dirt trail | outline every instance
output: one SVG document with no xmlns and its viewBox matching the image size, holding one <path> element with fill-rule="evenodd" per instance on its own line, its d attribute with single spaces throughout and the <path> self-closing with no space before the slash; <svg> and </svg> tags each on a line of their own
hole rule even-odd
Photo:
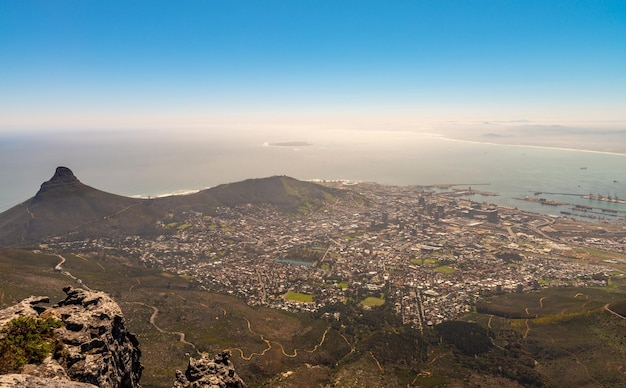
<svg viewBox="0 0 626 388">
<path fill-rule="evenodd" d="M 381 364 L 380 363 L 376 358 L 372 352 L 370 351 L 369 353 L 376 364 L 381 373 L 384 373 L 384 371 Z"/>
<path fill-rule="evenodd" d="M 523 338 L 526 339 L 530 331 L 529 320 L 530 319 L 526 319 L 525 322 L 526 330 L 524 335 Z"/>
<path fill-rule="evenodd" d="M 266 350 L 265 348 L 261 353 L 252 353 L 248 356 L 246 358 L 244 351 L 240 348 L 232 348 L 229 350 L 236 350 L 240 352 L 240 355 L 242 359 L 246 361 L 250 361 L 254 356 L 264 356 L 267 351 L 271 350 L 272 346 L 270 341 L 265 339 L 262 334 L 258 334 L 256 333 L 252 330 L 250 321 L 245 317 L 244 318 L 247 323 L 247 327 L 250 333 L 255 335 L 259 335 L 261 340 L 265 342 L 267 346 Z"/>
<path fill-rule="evenodd" d="M 603 308 L 610 313 L 622 319 L 626 319 L 626 317 L 614 311 L 609 308 L 609 304 L 605 304 Z"/>
<path fill-rule="evenodd" d="M 527 338 L 528 335 L 530 331 L 529 319 L 526 319 L 525 322 L 526 330 L 523 337 L 524 339 Z M 545 296 L 539 299 L 540 310 L 541 309 L 544 307 L 543 302 L 546 298 Z M 530 315 L 529 310 L 528 308 L 525 308 L 525 311 L 527 315 Z M 537 314 L 534 316 L 536 317 L 539 315 Z"/>
<path fill-rule="evenodd" d="M 182 332 L 173 332 L 165 330 L 159 327 L 155 322 L 156 318 L 160 312 L 158 308 L 141 302 L 132 302 L 140 305 L 153 309 L 153 312 L 149 319 L 149 323 L 159 332 L 165 334 L 175 335 L 179 337 L 179 342 L 189 345 L 195 350 L 198 355 L 202 355 L 202 353 L 197 349 L 196 345 L 186 340 L 186 335 Z"/>
<path fill-rule="evenodd" d="M 58 264 L 54 267 L 55 270 L 64 275 L 69 277 L 78 283 L 81 287 L 86 289 L 90 291 L 92 291 L 87 285 L 83 283 L 83 281 L 72 274 L 68 271 L 63 269 L 62 267 L 65 262 L 66 262 L 66 258 L 59 254 L 55 255 L 60 258 L 60 260 Z"/>
<path fill-rule="evenodd" d="M 249 361 L 255 356 L 264 356 L 266 352 L 272 349 L 272 342 L 274 343 L 281 349 L 281 353 L 286 357 L 290 358 L 294 358 L 298 356 L 298 348 L 294 349 L 293 354 L 288 354 L 285 350 L 283 345 L 277 341 L 264 338 L 264 336 L 253 331 L 251 327 L 251 323 L 245 316 L 244 318 L 247 323 L 247 328 L 250 333 L 255 335 L 259 335 L 260 339 L 267 344 L 267 348 L 260 353 L 252 353 L 246 357 L 244 351 L 240 348 L 232 348 L 229 350 L 238 351 L 242 359 Z M 327 327 L 323 334 L 321 339 L 319 343 L 314 346 L 312 350 L 303 350 L 309 353 L 312 353 L 318 350 L 324 343 L 326 339 L 327 334 L 330 330 L 330 327 Z M 354 348 L 352 348 L 350 353 L 354 352 Z M 226 315 L 226 311 L 224 309 L 224 315 Z M 344 340 L 348 341 L 344 336 Z"/>
</svg>

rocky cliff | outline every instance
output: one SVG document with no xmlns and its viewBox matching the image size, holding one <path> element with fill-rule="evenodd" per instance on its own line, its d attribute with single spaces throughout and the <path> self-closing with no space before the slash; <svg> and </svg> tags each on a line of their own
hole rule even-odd
<svg viewBox="0 0 626 388">
<path fill-rule="evenodd" d="M 45 387 L 57 388 L 120 387 L 140 387 L 139 382 L 143 368 L 140 363 L 141 352 L 136 336 L 126 329 L 122 312 L 118 304 L 104 292 L 66 287 L 64 291 L 67 298 L 52 306 L 43 306 L 49 302 L 49 298 L 32 296 L 15 305 L 0 311 L 0 353 L 7 350 L 2 341 L 8 336 L 6 328 L 19 317 L 29 317 L 41 320 L 51 318 L 60 324 L 54 326 L 53 332 L 49 339 L 54 341 L 56 345 L 55 350 L 40 363 L 25 364 L 17 373 L 0 375 L 0 387 L 40 388 Z M 190 358 L 186 372 L 178 371 L 172 388 L 218 387 L 233 388 L 242 388 L 245 384 L 235 372 L 229 352 L 222 352 L 211 358 L 205 356 L 199 359 Z M 6 354 L 0 354 L 0 362 L 2 358 Z"/>
<path fill-rule="evenodd" d="M 140 362 L 141 351 L 136 337 L 126 329 L 122 312 L 119 306 L 106 293 L 69 288 L 64 289 L 67 295 L 64 300 L 51 307 L 40 306 L 49 299 L 45 297 L 30 297 L 16 305 L 0 311 L 0 328 L 4 327 L 16 317 L 23 316 L 38 318 L 52 317 L 62 322 L 61 326 L 54 329 L 53 337 L 60 348 L 55 351 L 53 356 L 47 356 L 40 365 L 28 364 L 23 367 L 20 374 L 0 375 L 0 386 L 15 387 L 67 386 L 138 387 L 142 369 Z"/>
</svg>

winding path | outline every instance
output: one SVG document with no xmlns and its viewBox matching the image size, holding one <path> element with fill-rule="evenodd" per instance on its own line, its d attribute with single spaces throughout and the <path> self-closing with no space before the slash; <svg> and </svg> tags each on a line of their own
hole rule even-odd
<svg viewBox="0 0 626 388">
<path fill-rule="evenodd" d="M 83 281 L 72 274 L 68 271 L 63 269 L 62 266 L 66 261 L 66 258 L 59 254 L 55 255 L 60 258 L 60 260 L 58 264 L 54 267 L 55 270 L 64 275 L 69 277 L 75 281 L 82 287 L 90 291 L 92 291 L 87 285 L 83 283 Z"/>
<path fill-rule="evenodd" d="M 267 347 L 260 353 L 255 352 L 246 357 L 244 351 L 240 348 L 231 348 L 230 351 L 238 351 L 242 359 L 246 361 L 250 361 L 254 356 L 264 356 L 266 352 L 272 349 L 272 341 L 279 346 L 283 355 L 289 358 L 294 358 L 298 356 L 298 348 L 294 349 L 293 355 L 286 353 L 284 348 L 282 344 L 277 341 L 268 340 L 264 338 L 264 336 L 253 331 L 251 327 L 251 323 L 246 317 L 242 317 L 246 320 L 248 331 L 252 334 L 259 335 L 261 340 L 266 343 Z M 319 349 L 325 342 L 327 333 L 330 331 L 330 326 L 325 330 L 319 343 L 314 346 L 312 350 L 304 350 L 309 353 L 313 353 Z M 351 346 L 351 350 L 350 354 L 355 351 Z M 226 315 L 226 311 L 224 309 L 224 315 Z M 349 343 L 344 336 L 344 340 Z"/>
<path fill-rule="evenodd" d="M 524 334 L 523 338 L 526 339 L 530 331 L 529 320 L 530 319 L 525 319 L 525 322 L 526 330 Z"/>
<path fill-rule="evenodd" d="M 609 304 L 605 304 L 603 308 L 610 313 L 622 319 L 626 319 L 626 317 L 614 311 L 609 308 Z"/>
<path fill-rule="evenodd" d="M 267 348 L 265 349 L 260 353 L 251 353 L 250 356 L 246 357 L 243 350 L 240 348 L 232 348 L 229 350 L 236 350 L 240 352 L 240 355 L 242 359 L 246 361 L 250 361 L 255 355 L 258 356 L 264 356 L 267 351 L 271 350 L 272 346 L 271 345 L 271 341 L 265 339 L 262 334 L 258 334 L 253 331 L 252 331 L 250 322 L 245 316 L 244 318 L 247 323 L 247 327 L 250 333 L 254 334 L 255 335 L 259 335 L 261 340 L 265 342 L 267 344 Z"/>
<path fill-rule="evenodd" d="M 167 331 L 159 327 L 155 322 L 156 318 L 159 314 L 159 310 L 157 307 L 149 305 L 145 303 L 141 302 L 132 302 L 140 305 L 153 309 L 153 312 L 149 319 L 149 323 L 159 332 L 165 334 L 175 335 L 179 337 L 179 342 L 189 345 L 195 350 L 198 355 L 202 355 L 202 353 L 197 349 L 196 345 L 188 341 L 186 341 L 186 337 L 185 333 L 181 332 L 173 332 Z"/>
<path fill-rule="evenodd" d="M 525 319 L 525 322 L 526 330 L 524 334 L 523 338 L 526 339 L 530 331 L 529 319 Z M 544 307 L 543 302 L 547 297 L 546 296 L 539 298 L 539 303 L 540 307 L 538 308 L 542 309 Z M 528 308 L 525 308 L 525 311 L 527 315 L 530 315 L 529 312 Z M 535 317 L 538 317 L 538 314 L 536 314 Z"/>
<path fill-rule="evenodd" d="M 309 350 L 305 350 L 306 352 L 311 353 L 315 352 L 316 351 L 322 346 L 325 341 L 326 337 L 327 334 L 331 327 L 327 327 L 322 336 L 320 343 L 315 345 L 313 349 Z M 297 357 L 298 353 L 298 348 L 294 349 L 294 353 L 291 355 L 286 353 L 282 344 L 281 344 L 276 341 L 274 341 L 275 343 L 279 345 L 284 356 L 288 357 L 293 358 Z"/>
</svg>

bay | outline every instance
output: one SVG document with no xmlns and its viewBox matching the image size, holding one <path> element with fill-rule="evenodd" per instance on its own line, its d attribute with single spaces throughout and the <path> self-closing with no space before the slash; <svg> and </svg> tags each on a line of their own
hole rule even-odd
<svg viewBox="0 0 626 388">
<path fill-rule="evenodd" d="M 259 130 L 237 131 L 218 130 L 206 131 L 108 131 L 81 133 L 77 132 L 0 135 L 0 178 L 3 183 L 0 193 L 0 212 L 10 208 L 33 196 L 41 183 L 49 179 L 58 165 L 69 167 L 82 182 L 105 191 L 128 196 L 154 196 L 192 191 L 249 178 L 284 175 L 304 180 L 316 179 L 364 181 L 395 185 L 457 184 L 457 187 L 492 192 L 499 195 L 487 197 L 476 195 L 471 199 L 552 215 L 561 215 L 565 208 L 516 199 L 528 196 L 626 212 L 626 205 L 585 199 L 580 195 L 588 194 L 626 198 L 626 155 L 563 149 L 457 141 L 430 134 L 390 130 L 372 131 L 307 129 L 275 131 Z"/>
</svg>

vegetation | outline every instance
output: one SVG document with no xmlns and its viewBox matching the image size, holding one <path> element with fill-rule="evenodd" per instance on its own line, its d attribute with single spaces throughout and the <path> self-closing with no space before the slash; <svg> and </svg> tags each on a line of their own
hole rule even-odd
<svg viewBox="0 0 626 388">
<path fill-rule="evenodd" d="M 344 290 L 349 288 L 349 283 L 345 282 L 337 282 L 336 285 L 339 289 L 340 288 L 344 289 Z"/>
<path fill-rule="evenodd" d="M 621 311 L 626 295 L 618 278 L 614 288 L 549 288 L 532 293 L 495 295 L 484 299 L 484 305 L 492 309 L 489 314 L 472 313 L 460 318 L 469 329 L 473 340 L 444 339 L 439 327 L 425 327 L 423 333 L 402 323 L 392 302 L 366 310 L 361 303 L 370 293 L 353 286 L 346 290 L 346 302 L 324 307 L 319 313 L 308 315 L 248 306 L 238 298 L 203 291 L 195 281 L 138 265 L 132 259 L 101 254 L 76 256 L 63 253 L 67 260 L 63 266 L 90 287 L 109 292 L 122 307 L 129 329 L 141 338 L 143 371 L 142 386 L 169 387 L 176 369 L 185 369 L 188 358 L 185 353 L 196 354 L 192 346 L 179 342 L 179 336 L 168 332 L 185 332 L 187 341 L 196 345 L 198 350 L 213 353 L 230 348 L 237 372 L 250 387 L 335 385 L 340 386 L 549 386 L 555 381 L 564 386 L 625 386 L 626 378 L 618 369 L 626 358 L 625 321 L 605 310 L 604 304 L 614 311 Z M 63 299 L 62 287 L 70 280 L 53 269 L 60 259 L 56 256 L 18 250 L 0 250 L 0 303 L 4 308 L 30 295 L 49 295 L 53 301 Z M 149 322 L 155 307 L 159 310 L 155 323 L 167 332 L 162 334 Z M 295 373 L 285 381 L 281 376 L 289 370 Z M 505 318 L 505 313 L 516 314 L 520 319 Z M 346 281 L 337 277 L 331 284 Z M 474 353 L 487 345 L 488 351 Z"/>
<path fill-rule="evenodd" d="M 456 270 L 450 266 L 444 265 L 445 266 L 440 266 L 433 269 L 437 272 L 439 272 L 445 274 L 450 274 L 455 272 Z"/>
<path fill-rule="evenodd" d="M 617 313 L 626 318 L 626 299 L 610 304 L 609 308 L 613 311 Z"/>
<path fill-rule="evenodd" d="M 360 303 L 364 306 L 374 307 L 379 306 L 380 306 L 384 305 L 385 301 L 385 299 L 384 298 L 372 297 L 368 297 Z"/>
<path fill-rule="evenodd" d="M 512 252 L 500 252 L 495 254 L 495 257 L 502 260 L 506 263 L 514 263 L 522 261 L 522 257 L 520 254 Z"/>
<path fill-rule="evenodd" d="M 4 336 L 0 341 L 0 374 L 14 373 L 18 373 L 24 365 L 32 363 L 36 364 L 40 363 L 52 352 L 59 353 L 64 346 L 54 338 L 54 329 L 62 326 L 62 322 L 52 317 L 44 318 L 36 318 L 24 316 L 19 316 L 6 324 L 6 325 L 0 332 Z"/>
<path fill-rule="evenodd" d="M 478 324 L 459 321 L 447 321 L 436 326 L 437 332 L 443 341 L 454 346 L 464 354 L 472 356 L 487 352 L 493 345 L 492 340 L 495 336 L 492 331 L 484 328 Z"/>
<path fill-rule="evenodd" d="M 289 291 L 285 296 L 285 299 L 302 303 L 309 303 L 313 302 L 313 295 L 302 293 L 298 293 Z"/>
<path fill-rule="evenodd" d="M 323 256 L 325 251 L 320 249 L 304 247 L 293 247 L 280 259 L 285 260 L 312 263 L 320 260 Z"/>
</svg>

